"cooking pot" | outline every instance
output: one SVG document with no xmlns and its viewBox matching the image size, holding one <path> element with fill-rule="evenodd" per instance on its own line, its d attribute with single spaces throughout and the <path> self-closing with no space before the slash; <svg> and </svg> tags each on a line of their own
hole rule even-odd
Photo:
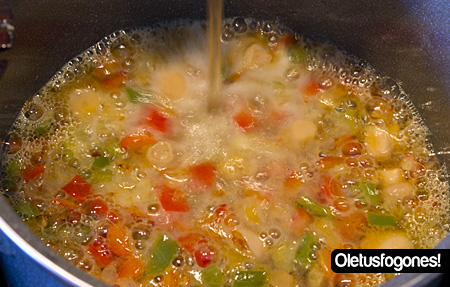
<svg viewBox="0 0 450 287">
<path fill-rule="evenodd" d="M 240 1 L 230 0 L 225 2 L 225 17 L 243 16 L 264 20 L 276 20 L 297 32 L 334 43 L 339 47 L 365 60 L 377 69 L 381 74 L 389 76 L 394 80 L 385 88 L 394 93 L 399 91 L 396 81 L 407 92 L 433 135 L 430 139 L 440 162 L 448 167 L 450 162 L 450 130 L 448 126 L 450 116 L 450 2 L 446 0 L 386 0 L 382 1 L 364 0 L 347 0 L 339 1 L 307 0 L 252 0 Z M 68 61 L 105 36 L 119 29 L 128 27 L 145 26 L 174 19 L 205 19 L 205 0 L 188 0 L 184 1 L 166 0 L 73 0 L 69 1 L 51 0 L 30 1 L 18 0 L 9 3 L 0 0 L 0 5 L 9 5 L 14 13 L 15 38 L 11 49 L 0 52 L 1 71 L 0 77 L 0 138 L 5 138 L 9 128 L 26 99 L 35 93 Z M 0 238 L 0 256 L 5 278 L 10 286 L 108 286 L 74 267 L 44 245 L 26 226 L 15 213 L 4 197 L 0 196 L 0 227 L 3 233 Z M 442 274 L 404 274 L 387 282 L 385 286 L 438 286 L 443 278 Z M 446 237 L 437 248 L 450 248 L 450 237 Z"/>
</svg>

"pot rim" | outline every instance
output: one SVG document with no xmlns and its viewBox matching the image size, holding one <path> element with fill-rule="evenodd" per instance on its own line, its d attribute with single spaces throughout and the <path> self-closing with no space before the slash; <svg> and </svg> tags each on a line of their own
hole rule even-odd
<svg viewBox="0 0 450 287">
<path fill-rule="evenodd" d="M 21 236 L 0 216 L 0 228 L 7 237 L 19 248 L 34 260 L 41 266 L 48 270 L 55 276 L 65 281 L 78 286 L 95 287 L 95 286 L 88 283 L 84 280 L 79 278 L 70 272 L 54 262 L 49 259 L 49 258 L 39 251 Z"/>
<path fill-rule="evenodd" d="M 24 255 L 29 257 L 39 267 L 48 272 L 45 278 L 50 275 L 64 286 L 102 287 L 111 286 L 97 278 L 96 278 L 80 269 L 47 246 L 44 243 L 26 224 L 17 214 L 13 209 L 3 194 L 0 198 L 0 245 L 1 249 L 0 252 L 7 256 L 15 257 L 17 251 L 22 251 Z M 1 238 L 2 233 L 12 242 L 7 242 L 5 238 Z"/>
</svg>

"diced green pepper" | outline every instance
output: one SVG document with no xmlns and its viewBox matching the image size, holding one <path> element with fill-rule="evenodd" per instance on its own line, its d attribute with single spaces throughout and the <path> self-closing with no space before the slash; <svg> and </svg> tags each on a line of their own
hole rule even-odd
<svg viewBox="0 0 450 287">
<path fill-rule="evenodd" d="M 57 229 L 57 234 L 58 236 L 63 238 L 65 237 L 67 238 L 71 236 L 73 232 L 72 229 L 72 228 L 65 224 L 64 224 Z"/>
<path fill-rule="evenodd" d="M 17 160 L 13 160 L 8 164 L 7 171 L 10 176 L 15 178 L 19 176 L 21 173 L 21 165 L 19 161 Z"/>
<path fill-rule="evenodd" d="M 289 52 L 289 59 L 292 63 L 297 64 L 301 64 L 306 62 L 308 52 L 302 48 L 297 47 L 292 49 Z"/>
<path fill-rule="evenodd" d="M 72 149 L 70 148 L 69 144 L 65 142 L 61 146 L 62 152 L 62 156 L 65 161 L 68 161 L 74 157 L 74 153 Z"/>
<path fill-rule="evenodd" d="M 307 196 L 302 196 L 296 201 L 296 205 L 303 208 L 308 212 L 316 216 L 324 217 L 331 216 L 332 216 L 332 213 L 330 209 L 326 207 L 320 205 L 315 202 L 310 198 Z"/>
<path fill-rule="evenodd" d="M 31 218 L 30 217 L 27 221 L 27 225 L 31 228 L 31 230 L 35 233 L 40 237 L 42 237 L 43 230 L 47 225 L 49 223 L 47 218 L 45 218 L 36 216 Z"/>
<path fill-rule="evenodd" d="M 144 95 L 138 92 L 131 88 L 127 87 L 126 89 L 125 87 L 125 92 L 127 93 L 129 101 L 133 103 L 150 103 L 154 102 L 154 97 L 151 95 Z"/>
<path fill-rule="evenodd" d="M 237 271 L 234 279 L 233 286 L 234 287 L 255 287 L 264 286 L 267 280 L 267 273 L 264 271 Z"/>
<path fill-rule="evenodd" d="M 121 149 L 119 145 L 115 142 L 110 142 L 105 144 L 104 148 L 100 149 L 97 149 L 97 156 L 94 160 L 92 164 L 92 169 L 95 170 L 103 169 L 111 164 L 111 162 L 115 159 L 117 155 L 121 153 Z M 101 156 L 98 155 L 99 152 Z"/>
<path fill-rule="evenodd" d="M 273 89 L 276 90 L 282 90 L 286 89 L 286 85 L 281 82 L 277 81 L 273 81 L 272 83 L 273 85 Z"/>
<path fill-rule="evenodd" d="M 19 192 L 19 186 L 17 182 L 18 180 L 5 179 L 5 180 L 2 181 L 1 189 L 5 192 L 5 194 L 9 195 L 13 195 Z"/>
<path fill-rule="evenodd" d="M 371 204 L 376 205 L 379 203 L 379 193 L 376 189 L 375 185 L 373 183 L 369 182 L 364 182 L 359 185 L 359 190 L 361 193 L 364 201 Z"/>
<path fill-rule="evenodd" d="M 219 268 L 215 265 L 209 265 L 203 270 L 202 275 L 202 286 L 211 287 L 219 287 L 223 286 L 223 276 Z"/>
<path fill-rule="evenodd" d="M 1 187 L 6 194 L 11 195 L 12 195 L 18 192 L 19 188 L 18 182 L 21 175 L 20 162 L 16 160 L 14 160 L 9 163 L 6 169 L 8 175 L 7 178 L 2 181 L 2 183 Z"/>
<path fill-rule="evenodd" d="M 397 226 L 397 221 L 395 217 L 390 215 L 374 213 L 369 213 L 371 212 L 367 213 L 367 219 L 370 226 L 379 226 L 383 227 L 392 226 Z"/>
<path fill-rule="evenodd" d="M 308 268 L 315 259 L 312 256 L 314 245 L 318 243 L 317 242 L 316 238 L 310 232 L 306 232 L 304 236 L 297 249 L 295 259 L 298 264 L 304 268 Z"/>
<path fill-rule="evenodd" d="M 50 127 L 46 125 L 42 126 L 39 126 L 34 129 L 36 135 L 39 137 L 46 135 L 50 130 Z"/>
<path fill-rule="evenodd" d="M 90 179 L 93 175 L 93 174 L 92 170 L 88 169 L 90 170 L 80 170 L 80 172 L 79 173 L 82 178 L 86 180 L 86 179 Z"/>
<path fill-rule="evenodd" d="M 110 164 L 110 161 L 108 157 L 105 157 L 101 156 L 103 157 L 98 157 L 94 159 L 94 161 L 92 165 L 92 168 L 96 169 L 100 169 L 104 168 Z"/>
<path fill-rule="evenodd" d="M 125 89 L 126 94 L 127 92 L 128 98 L 132 103 L 138 103 L 139 101 L 139 99 L 142 95 L 133 89 L 128 87 L 126 88 Z"/>
<path fill-rule="evenodd" d="M 156 276 L 160 274 L 170 265 L 178 250 L 178 246 L 177 242 L 165 235 L 160 235 L 155 244 L 149 260 L 146 267 L 146 271 L 147 275 L 152 276 Z"/>
<path fill-rule="evenodd" d="M 92 183 L 108 182 L 112 180 L 112 178 L 113 174 L 111 170 L 107 169 L 95 169 L 93 170 L 92 171 L 92 177 L 91 179 Z M 82 175 L 87 175 L 86 173 Z"/>
<path fill-rule="evenodd" d="M 15 207 L 16 210 L 25 217 L 29 218 L 37 215 L 40 214 L 39 210 L 35 207 L 31 201 L 27 200 L 23 201 L 21 201 L 16 204 Z"/>
<path fill-rule="evenodd" d="M 359 123 L 359 114 L 357 109 L 356 108 L 350 109 L 348 107 L 344 113 L 344 117 L 348 120 L 354 123 Z"/>
<path fill-rule="evenodd" d="M 74 239 L 82 244 L 87 244 L 87 243 L 91 237 L 91 229 L 89 225 L 82 224 L 78 224 L 76 227 L 76 230 L 74 234 Z"/>
<path fill-rule="evenodd" d="M 105 145 L 104 152 L 104 156 L 108 157 L 111 161 L 115 159 L 115 157 L 119 155 L 122 151 L 121 147 L 115 142 L 113 143 L 108 143 Z"/>
<path fill-rule="evenodd" d="M 360 126 L 360 121 L 361 121 L 357 110 L 355 109 L 347 109 L 347 110 L 344 114 L 344 121 L 346 122 L 349 129 L 354 132 L 358 131 Z"/>
</svg>

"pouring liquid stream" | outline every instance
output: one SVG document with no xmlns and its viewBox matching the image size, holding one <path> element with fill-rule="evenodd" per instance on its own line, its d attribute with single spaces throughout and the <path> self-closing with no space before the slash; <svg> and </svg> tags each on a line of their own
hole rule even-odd
<svg viewBox="0 0 450 287">
<path fill-rule="evenodd" d="M 208 46 L 209 50 L 208 65 L 208 83 L 209 87 L 208 92 L 208 110 L 214 110 L 219 108 L 221 100 L 222 79 L 221 74 L 221 38 L 220 40 L 223 9 L 223 0 L 208 0 Z"/>
</svg>

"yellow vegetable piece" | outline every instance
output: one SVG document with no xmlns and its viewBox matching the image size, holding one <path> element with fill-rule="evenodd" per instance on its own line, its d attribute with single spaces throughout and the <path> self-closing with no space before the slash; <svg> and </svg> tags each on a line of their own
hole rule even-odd
<svg viewBox="0 0 450 287">
<path fill-rule="evenodd" d="M 245 50 L 243 61 L 243 67 L 249 69 L 256 69 L 272 61 L 272 55 L 263 47 L 259 44 L 255 43 L 251 45 Z"/>
<path fill-rule="evenodd" d="M 225 159 L 225 160 L 219 167 L 219 171 L 223 174 L 233 177 L 237 174 L 238 174 L 241 169 L 244 168 L 244 159 L 241 157 L 236 156 Z"/>
<path fill-rule="evenodd" d="M 252 254 L 254 256 L 258 259 L 262 259 L 266 257 L 267 254 L 265 250 L 263 241 L 260 238 L 256 233 L 248 229 L 244 228 L 239 228 L 238 231 L 246 241 L 248 248 Z"/>
<path fill-rule="evenodd" d="M 378 127 L 374 126 L 369 126 L 366 130 L 366 136 L 365 140 L 367 144 L 367 149 L 369 153 L 379 160 L 386 160 L 390 159 L 391 154 L 393 150 L 393 140 L 389 134 L 389 133 L 382 129 Z"/>
<path fill-rule="evenodd" d="M 398 234 L 387 238 L 378 246 L 378 249 L 410 249 L 414 248 L 413 244 L 410 239 L 406 237 L 407 236 L 402 234 Z"/>
<path fill-rule="evenodd" d="M 182 98 L 186 95 L 187 85 L 186 80 L 184 76 L 178 72 L 173 70 L 164 70 L 158 77 L 159 81 L 157 83 L 159 86 L 160 90 L 165 96 L 171 100 L 177 100 Z"/>
<path fill-rule="evenodd" d="M 278 246 L 274 248 L 272 257 L 274 261 L 277 268 L 283 269 L 287 269 L 291 268 L 293 264 L 297 246 L 298 244 L 294 242 L 290 241 L 282 241 Z"/>
<path fill-rule="evenodd" d="M 279 269 L 278 269 L 271 271 L 269 275 L 269 282 L 270 286 L 277 287 L 291 287 L 295 286 L 295 278 L 287 272 L 283 270 Z"/>
<path fill-rule="evenodd" d="M 386 204 L 391 205 L 393 205 L 398 201 L 412 197 L 415 193 L 414 187 L 410 184 L 406 182 L 401 182 L 386 187 L 382 189 L 381 193 L 384 200 Z"/>
<path fill-rule="evenodd" d="M 304 144 L 308 142 L 314 138 L 317 132 L 317 126 L 313 121 L 300 119 L 298 120 L 297 120 L 291 125 L 290 130 L 290 134 L 293 144 Z"/>
<path fill-rule="evenodd" d="M 96 91 L 92 90 L 84 89 L 76 89 L 69 97 L 68 104 L 69 108 L 76 114 L 78 114 L 82 116 L 86 116 L 95 113 L 100 106 L 100 102 L 99 95 Z"/>
<path fill-rule="evenodd" d="M 362 240 L 360 245 L 362 249 L 409 249 L 414 248 L 413 244 L 405 232 L 398 230 L 393 230 L 391 231 L 383 229 L 384 230 L 378 230 L 377 228 L 373 228 L 368 230 L 365 237 Z"/>
<path fill-rule="evenodd" d="M 161 141 L 148 148 L 148 149 L 146 153 L 146 160 L 157 168 L 165 168 L 171 163 L 174 158 L 174 154 L 172 146 L 169 142 L 163 141 Z"/>
<path fill-rule="evenodd" d="M 247 217 L 248 220 L 255 222 L 260 222 L 260 219 L 258 215 L 257 208 L 256 206 L 252 205 L 245 207 L 245 213 Z"/>
<path fill-rule="evenodd" d="M 380 170 L 379 173 L 381 177 L 383 185 L 386 186 L 387 186 L 399 183 L 403 181 L 403 171 L 399 168 L 392 168 L 394 169 L 384 170 Z"/>
</svg>

